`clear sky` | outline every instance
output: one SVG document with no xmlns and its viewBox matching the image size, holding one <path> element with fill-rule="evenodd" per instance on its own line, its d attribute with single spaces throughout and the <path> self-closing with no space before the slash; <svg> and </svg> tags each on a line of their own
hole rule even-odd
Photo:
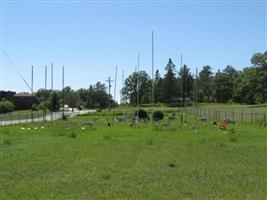
<svg viewBox="0 0 267 200">
<path fill-rule="evenodd" d="M 145 70 L 151 75 L 151 31 L 154 30 L 155 56 L 155 69 L 159 69 L 161 74 L 165 73 L 164 68 L 169 58 L 172 58 L 177 67 L 180 68 L 180 54 L 183 54 L 184 63 L 188 65 L 194 74 L 196 69 L 208 64 L 216 71 L 230 64 L 236 68 L 241 69 L 250 65 L 250 58 L 255 53 L 267 50 L 266 35 L 267 31 L 266 14 L 266 1 L 159 1 L 104 1 L 100 2 L 84 1 L 22 1 L 2 0 L 2 29 L 1 34 L 3 42 L 3 48 L 24 78 L 30 83 L 31 64 L 35 67 L 34 86 L 35 90 L 44 86 L 44 66 L 54 62 L 54 88 L 61 89 L 61 66 L 65 65 L 65 84 L 75 89 L 80 88 L 86 88 L 97 81 L 105 82 L 108 76 L 114 77 L 116 64 L 118 68 L 117 100 L 119 100 L 119 91 L 122 81 L 121 73 L 124 68 L 125 77 L 134 71 L 137 61 L 137 52 L 140 51 L 140 69 Z M 28 91 L 27 87 L 16 72 L 4 54 L 3 57 L 3 90 Z"/>
</svg>

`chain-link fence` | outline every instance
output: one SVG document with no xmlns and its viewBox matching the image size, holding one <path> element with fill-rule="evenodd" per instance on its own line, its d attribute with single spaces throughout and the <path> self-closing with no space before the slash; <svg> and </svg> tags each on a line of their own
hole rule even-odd
<svg viewBox="0 0 267 200">
<path fill-rule="evenodd" d="M 209 120 L 213 120 L 220 121 L 224 119 L 229 119 L 237 123 L 244 124 L 258 124 L 266 127 L 267 125 L 267 112 L 252 112 L 254 111 L 248 112 L 238 111 L 222 110 L 218 110 L 206 108 L 182 108 L 181 110 L 185 112 L 189 112 L 193 114 L 195 116 L 199 118 L 204 117 L 208 119 Z"/>
<path fill-rule="evenodd" d="M 22 112 L 24 111 L 18 112 L 17 110 L 17 112 L 2 114 L 0 114 L 0 125 L 5 125 L 22 124 L 35 122 L 50 121 L 58 120 L 63 118 L 63 113 L 62 111 L 58 112 L 52 112 L 48 111 L 46 112 L 40 111 L 36 111 L 30 112 L 32 111 L 26 112 Z M 78 115 L 83 114 L 85 114 L 92 111 L 86 110 L 82 111 L 76 110 L 74 112 L 70 111 L 64 112 L 64 116 L 65 114 L 67 118 L 71 118 Z"/>
</svg>

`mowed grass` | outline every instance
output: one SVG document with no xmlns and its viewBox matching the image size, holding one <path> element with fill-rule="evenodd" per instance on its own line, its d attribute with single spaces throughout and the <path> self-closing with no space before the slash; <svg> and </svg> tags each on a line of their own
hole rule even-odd
<svg viewBox="0 0 267 200">
<path fill-rule="evenodd" d="M 197 106 L 200 108 L 203 108 L 216 110 L 221 111 L 231 111 L 248 112 L 267 113 L 267 104 L 251 105 L 244 105 L 232 103 L 232 104 L 214 103 L 201 103 Z"/>
<path fill-rule="evenodd" d="M 227 131 L 222 131 L 216 126 L 198 123 L 188 116 L 188 124 L 181 125 L 178 114 L 176 120 L 170 122 L 169 126 L 162 122 L 163 126 L 157 124 L 154 129 L 151 123 L 142 123 L 131 126 L 129 122 L 115 123 L 110 127 L 106 124 L 112 117 L 102 113 L 98 113 L 93 115 L 81 116 L 71 120 L 28 125 L 23 131 L 20 126 L 0 127 L 0 199 L 266 199 L 267 195 L 267 129 L 252 125 L 231 125 Z M 194 122 L 196 129 L 191 126 Z"/>
</svg>

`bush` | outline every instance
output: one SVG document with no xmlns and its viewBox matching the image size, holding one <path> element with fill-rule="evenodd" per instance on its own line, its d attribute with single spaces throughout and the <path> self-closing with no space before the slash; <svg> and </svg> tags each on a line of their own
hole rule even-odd
<svg viewBox="0 0 267 200">
<path fill-rule="evenodd" d="M 44 111 L 44 112 L 48 110 L 49 105 L 48 102 L 43 101 L 39 104 L 38 109 L 43 111 Z"/>
<path fill-rule="evenodd" d="M 164 115 L 162 111 L 156 111 L 153 113 L 153 117 L 154 121 L 158 121 L 163 119 L 164 117 Z"/>
<path fill-rule="evenodd" d="M 38 109 L 38 108 L 36 104 L 33 104 L 31 108 L 33 112 L 34 111 L 37 111 Z"/>
<path fill-rule="evenodd" d="M 14 104 L 11 102 L 7 100 L 3 100 L 5 101 L 1 101 L 0 104 L 0 113 L 4 113 L 13 112 L 14 110 Z"/>
<path fill-rule="evenodd" d="M 143 109 L 139 109 L 139 111 L 135 111 L 135 116 L 138 116 L 139 119 L 141 119 L 145 120 L 149 118 L 148 115 L 148 113 Z"/>
</svg>

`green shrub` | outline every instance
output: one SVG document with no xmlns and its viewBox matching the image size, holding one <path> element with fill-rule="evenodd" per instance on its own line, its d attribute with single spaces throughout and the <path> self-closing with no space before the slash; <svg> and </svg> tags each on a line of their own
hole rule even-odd
<svg viewBox="0 0 267 200">
<path fill-rule="evenodd" d="M 75 138 L 77 137 L 77 133 L 75 132 L 71 132 L 70 137 Z"/>
<path fill-rule="evenodd" d="M 4 139 L 3 142 L 4 145 L 11 145 L 11 140 L 9 139 Z"/>
<path fill-rule="evenodd" d="M 34 103 L 31 108 L 32 111 L 37 111 L 38 109 L 37 105 Z"/>
<path fill-rule="evenodd" d="M 141 119 L 145 120 L 149 118 L 148 115 L 148 114 L 144 109 L 140 109 L 137 111 L 135 111 L 135 116 L 138 116 L 139 119 Z"/>
<path fill-rule="evenodd" d="M 43 111 L 44 111 L 44 112 L 48 110 L 49 104 L 48 102 L 43 101 L 39 104 L 38 109 Z"/>
<path fill-rule="evenodd" d="M 156 111 L 153 113 L 153 117 L 154 121 L 158 121 L 163 119 L 164 117 L 164 115 L 162 111 Z"/>
<path fill-rule="evenodd" d="M 14 104 L 11 102 L 7 100 L 2 100 L 0 103 L 0 113 L 4 113 L 13 112 L 14 110 Z"/>
</svg>

